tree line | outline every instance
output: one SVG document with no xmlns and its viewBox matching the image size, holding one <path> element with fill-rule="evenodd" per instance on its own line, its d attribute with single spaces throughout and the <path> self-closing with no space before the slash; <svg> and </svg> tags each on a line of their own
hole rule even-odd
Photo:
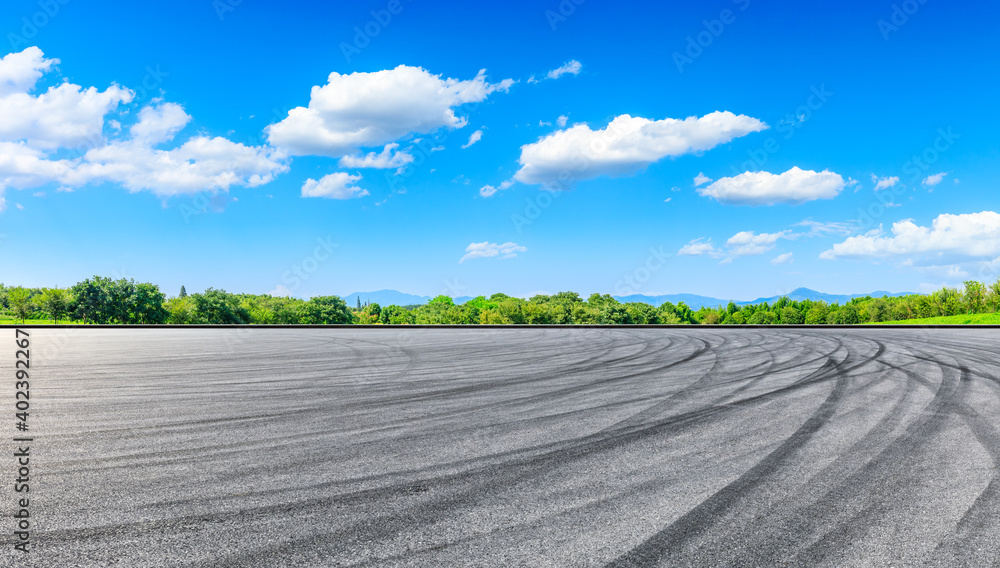
<svg viewBox="0 0 1000 568">
<path fill-rule="evenodd" d="M 443 294 L 425 304 L 408 306 L 368 304 L 349 307 L 340 296 L 322 296 L 305 299 L 233 293 L 211 288 L 200 293 L 187 294 L 183 286 L 177 296 L 168 298 L 155 284 L 96 276 L 65 289 L 10 287 L 0 284 L 0 317 L 6 319 L 63 321 L 100 324 L 372 324 L 396 325 L 421 324 L 854 324 L 967 314 L 1000 312 L 1000 280 L 988 286 L 978 281 L 966 281 L 963 289 L 943 288 L 930 294 L 855 298 L 843 304 L 809 300 L 795 301 L 783 297 L 772 303 L 703 307 L 695 311 L 682 302 L 675 305 L 668 302 L 659 306 L 638 302 L 622 303 L 608 294 L 593 294 L 585 299 L 573 291 L 522 299 L 499 293 L 488 297 L 480 296 L 459 305 Z"/>
</svg>

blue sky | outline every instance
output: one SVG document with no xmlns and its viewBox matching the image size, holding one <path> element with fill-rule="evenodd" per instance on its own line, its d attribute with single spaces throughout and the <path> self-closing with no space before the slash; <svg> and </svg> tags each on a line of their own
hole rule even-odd
<svg viewBox="0 0 1000 568">
<path fill-rule="evenodd" d="M 63 287 L 97 274 L 154 282 L 169 294 L 215 287 L 231 291 L 309 296 L 387 289 L 427 295 L 527 294 L 560 291 L 656 294 L 687 292 L 739 300 L 776 295 L 803 285 L 826 292 L 923 291 L 973 278 L 995 281 L 1000 263 L 1000 209 L 995 192 L 1000 166 L 998 141 L 996 3 L 730 1 L 615 4 L 592 0 L 466 4 L 411 0 L 340 3 L 209 0 L 148 3 L 10 0 L 0 16 L 0 153 L 0 282 Z"/>
</svg>

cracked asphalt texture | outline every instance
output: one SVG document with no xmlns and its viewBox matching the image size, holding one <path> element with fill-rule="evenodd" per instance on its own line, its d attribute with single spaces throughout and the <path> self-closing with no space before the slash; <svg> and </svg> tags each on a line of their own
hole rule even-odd
<svg viewBox="0 0 1000 568">
<path fill-rule="evenodd" d="M 3 493 L 2 566 L 378 566 L 586 567 L 667 566 L 1000 566 L 1000 329 L 770 328 L 573 328 L 494 329 L 32 329 L 31 504 L 35 550 L 27 555 L 13 552 L 13 410 L 4 419 Z M 3 329 L 11 341 L 0 357 L 2 368 L 13 369 L 13 329 Z M 13 409 L 13 379 L 0 392 L 0 405 Z"/>
</svg>

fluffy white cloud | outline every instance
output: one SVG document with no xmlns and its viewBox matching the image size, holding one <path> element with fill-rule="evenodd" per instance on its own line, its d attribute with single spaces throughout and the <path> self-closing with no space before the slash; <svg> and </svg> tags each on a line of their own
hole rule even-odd
<svg viewBox="0 0 1000 568">
<path fill-rule="evenodd" d="M 176 134 L 188 124 L 191 118 L 180 105 L 173 103 L 164 103 L 157 106 L 146 106 L 139 112 L 139 121 L 130 130 L 131 137 L 137 143 L 148 146 L 154 146 L 172 140 Z"/>
<path fill-rule="evenodd" d="M 137 123 L 130 128 L 130 139 L 109 142 L 104 146 L 87 151 L 81 162 L 61 179 L 66 185 L 77 186 L 92 182 L 110 182 L 120 184 L 131 191 L 148 190 L 163 197 L 181 194 L 192 194 L 204 191 L 226 191 L 233 185 L 255 187 L 272 181 L 276 175 L 288 170 L 281 154 L 272 148 L 247 146 L 221 137 L 198 136 L 189 139 L 177 148 L 166 150 L 153 147 L 173 140 L 177 132 L 185 126 L 190 119 L 180 106 L 171 102 L 143 108 Z"/>
<path fill-rule="evenodd" d="M 87 152 L 84 161 L 64 178 L 69 185 L 77 185 L 97 181 L 106 181 L 120 184 L 131 191 L 148 190 L 159 196 L 169 196 L 181 194 L 192 194 L 204 191 L 226 191 L 233 185 L 255 187 L 272 181 L 277 174 L 287 171 L 288 167 L 281 160 L 281 156 L 272 148 L 246 146 L 221 137 L 199 137 L 188 139 L 181 147 L 170 150 L 154 149 L 138 141 L 115 142 Z"/>
<path fill-rule="evenodd" d="M 318 155 L 338 157 L 355 153 L 360 148 L 380 146 L 400 139 L 412 133 L 429 133 L 443 127 L 460 128 L 467 124 L 467 120 L 456 115 L 455 109 L 462 104 L 480 102 L 496 91 L 507 91 L 514 81 L 508 79 L 495 84 L 487 83 L 484 70 L 471 80 L 444 79 L 419 67 L 401 65 L 393 69 L 368 73 L 360 72 L 344 75 L 335 72 L 330 74 L 326 85 L 312 87 L 309 106 L 293 108 L 283 120 L 266 128 L 269 142 L 293 155 Z"/>
<path fill-rule="evenodd" d="M 680 256 L 699 256 L 703 255 L 718 256 L 722 253 L 712 245 L 711 240 L 705 240 L 700 238 L 691 241 L 680 249 L 677 254 Z"/>
<path fill-rule="evenodd" d="M 506 180 L 499 185 L 499 187 L 495 187 L 491 185 L 486 185 L 481 188 L 479 192 L 481 196 L 487 198 L 492 196 L 499 191 L 505 190 L 510 188 L 515 182 L 512 180 Z"/>
<path fill-rule="evenodd" d="M 712 178 L 706 177 L 702 172 L 698 172 L 700 173 L 694 178 L 693 182 L 695 187 L 698 187 L 713 181 Z"/>
<path fill-rule="evenodd" d="M 564 115 L 559 115 L 561 116 L 557 117 L 556 124 L 559 128 L 562 128 L 566 126 L 568 120 L 568 116 Z"/>
<path fill-rule="evenodd" d="M 58 61 L 45 58 L 37 47 L 0 59 L 0 192 L 8 188 L 19 189 L 53 183 L 70 188 L 94 182 L 119 183 L 131 191 L 148 190 L 160 196 L 207 191 L 226 190 L 233 185 L 255 186 L 271 181 L 275 175 L 287 170 L 280 153 L 269 147 L 250 147 L 219 137 L 195 136 L 170 151 L 155 147 L 170 141 L 192 120 L 179 104 L 161 103 L 141 108 L 126 137 L 109 141 L 104 138 L 104 128 L 108 114 L 115 111 L 119 104 L 132 101 L 131 91 L 112 86 L 102 92 L 93 87 L 85 88 L 65 82 L 36 96 L 31 93 L 40 77 Z M 65 149 L 81 151 L 69 159 L 53 159 L 52 154 Z M 121 124 L 114 119 L 107 121 L 114 131 L 121 132 Z M 85 145 L 91 149 L 80 155 Z"/>
<path fill-rule="evenodd" d="M 817 172 L 794 167 L 782 174 L 774 174 L 767 172 L 746 172 L 733 177 L 722 178 L 708 186 L 697 189 L 701 195 L 714 198 L 723 203 L 741 205 L 771 205 L 779 203 L 798 204 L 817 199 L 829 199 L 837 196 L 847 184 L 841 176 L 828 170 Z"/>
<path fill-rule="evenodd" d="M 744 231 L 736 234 L 726 242 L 730 255 L 737 256 L 757 255 L 765 253 L 773 249 L 777 240 L 788 236 L 789 232 L 785 231 L 774 233 L 766 233 L 756 234 L 752 231 Z"/>
<path fill-rule="evenodd" d="M 766 124 L 752 117 L 719 111 L 697 118 L 652 120 L 624 115 L 615 118 L 605 129 L 593 130 L 586 124 L 578 124 L 547 136 L 534 143 L 522 146 L 520 160 L 521 167 L 515 176 L 518 181 L 529 184 L 543 184 L 563 189 L 576 181 L 595 178 L 603 175 L 618 176 L 633 174 L 660 159 L 705 151 L 749 133 L 767 129 Z"/>
<path fill-rule="evenodd" d="M 471 243 L 466 249 L 466 254 L 460 259 L 460 263 L 470 259 L 499 257 L 504 259 L 516 257 L 517 253 L 522 252 L 526 252 L 527 248 L 512 242 L 500 244 L 486 242 L 481 243 Z"/>
<path fill-rule="evenodd" d="M 301 197 L 320 197 L 343 200 L 362 197 L 369 195 L 368 191 L 354 185 L 362 176 L 349 174 L 345 172 L 337 172 L 325 176 L 318 181 L 310 178 L 303 184 Z"/>
<path fill-rule="evenodd" d="M 64 148 L 82 147 L 86 144 L 95 145 L 101 141 L 105 117 L 121 103 L 129 103 L 133 97 L 133 92 L 113 85 L 102 91 L 92 87 L 86 88 L 66 82 L 37 95 L 31 95 L 39 78 L 59 60 L 45 59 L 41 49 L 30 47 L 21 52 L 9 54 L 0 60 L 0 141 L 24 141 L 32 148 L 49 151 Z"/>
<path fill-rule="evenodd" d="M 371 152 L 365 155 L 355 155 L 345 156 L 340 159 L 338 163 L 341 168 L 362 168 L 385 169 L 395 169 L 403 167 L 415 160 L 414 156 L 405 151 L 397 151 L 399 144 L 393 143 L 385 146 L 381 153 Z"/>
<path fill-rule="evenodd" d="M 39 186 L 53 181 L 61 182 L 73 171 L 74 163 L 68 160 L 49 160 L 44 152 L 30 148 L 23 143 L 13 142 L 0 142 L 0 198 L 4 189 L 10 187 L 20 189 Z"/>
<path fill-rule="evenodd" d="M 941 172 L 939 173 L 930 175 L 922 180 L 922 184 L 926 186 L 931 187 L 938 185 L 948 174 L 947 172 Z"/>
<path fill-rule="evenodd" d="M 552 79 L 557 79 L 566 74 L 570 74 L 575 75 L 579 74 L 582 69 L 582 64 L 576 60 L 571 60 L 560 67 L 547 73 L 547 78 Z"/>
<path fill-rule="evenodd" d="M 774 265 L 789 264 L 794 262 L 793 253 L 789 252 L 780 255 L 774 258 L 770 262 L 770 264 Z"/>
<path fill-rule="evenodd" d="M 779 239 L 795 239 L 802 235 L 788 231 L 783 231 L 775 233 L 763 233 L 757 234 L 753 231 L 742 231 L 734 235 L 727 240 L 725 249 L 716 248 L 709 239 L 694 239 L 678 251 L 678 255 L 697 256 L 709 256 L 713 258 L 723 258 L 722 265 L 731 262 L 736 258 L 742 256 L 760 255 L 772 250 Z"/>
<path fill-rule="evenodd" d="M 884 177 L 880 177 L 872 173 L 872 181 L 875 185 L 875 190 L 878 190 L 890 188 L 894 186 L 898 183 L 900 178 L 898 176 Z"/>
<path fill-rule="evenodd" d="M 483 134 L 482 130 L 477 130 L 471 134 L 467 143 L 461 146 L 461 149 L 465 149 L 472 146 L 476 143 L 481 140 Z"/>
<path fill-rule="evenodd" d="M 15 93 L 24 93 L 33 89 L 39 79 L 54 65 L 59 65 L 59 59 L 46 59 L 42 51 L 37 47 L 31 46 L 20 52 L 9 54 L 0 59 L 0 97 Z"/>
<path fill-rule="evenodd" d="M 967 214 L 942 214 L 933 220 L 931 227 L 918 226 L 911 220 L 904 220 L 893 224 L 890 237 L 880 228 L 861 235 L 850 237 L 819 255 L 823 259 L 919 256 L 940 259 L 959 257 L 974 258 L 991 258 L 1000 255 L 1000 214 L 991 211 Z"/>
</svg>

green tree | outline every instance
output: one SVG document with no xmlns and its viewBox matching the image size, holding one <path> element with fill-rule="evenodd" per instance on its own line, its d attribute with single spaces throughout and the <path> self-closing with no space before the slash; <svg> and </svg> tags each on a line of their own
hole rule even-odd
<svg viewBox="0 0 1000 568">
<path fill-rule="evenodd" d="M 765 325 L 774 324 L 777 319 L 776 315 L 768 309 L 757 309 L 747 321 L 748 324 L 757 325 Z"/>
<path fill-rule="evenodd" d="M 989 286 L 986 303 L 991 312 L 996 312 L 1000 311 L 1000 279 Z"/>
<path fill-rule="evenodd" d="M 167 323 L 174 324 L 190 324 L 196 322 L 197 315 L 195 306 L 193 301 L 190 297 L 178 298 L 171 299 L 166 302 L 164 307 L 167 313 Z"/>
<path fill-rule="evenodd" d="M 701 319 L 701 324 L 706 325 L 717 325 L 722 323 L 722 317 L 720 317 L 719 313 L 714 311 L 707 311 Z M 727 312 L 727 316 L 729 315 Z"/>
<path fill-rule="evenodd" d="M 150 283 L 140 283 L 130 286 L 131 294 L 127 304 L 129 309 L 126 321 L 130 323 L 151 324 L 162 324 L 167 322 L 169 314 L 164 307 L 165 295 L 160 291 L 158 286 Z"/>
<path fill-rule="evenodd" d="M 498 307 L 497 303 L 487 299 L 483 296 L 478 296 L 464 303 L 462 307 L 466 313 L 465 318 L 471 323 L 480 323 L 480 313 L 486 310 L 492 310 L 496 311 Z M 497 317 L 499 317 L 499 312 L 497 311 Z"/>
<path fill-rule="evenodd" d="M 406 325 L 415 323 L 415 315 L 406 309 L 397 305 L 389 305 L 381 310 L 380 320 L 383 324 L 392 325 Z"/>
<path fill-rule="evenodd" d="M 429 304 L 441 304 L 450 306 L 455 304 L 452 298 L 446 295 L 439 295 L 428 301 Z"/>
<path fill-rule="evenodd" d="M 70 290 L 75 299 L 74 306 L 74 314 L 76 318 L 85 321 L 100 324 L 110 323 L 113 315 L 110 309 L 112 281 L 107 277 L 95 276 L 91 279 L 87 279 L 74 285 Z"/>
<path fill-rule="evenodd" d="M 364 307 L 364 309 L 357 315 L 358 323 L 371 325 L 380 323 L 381 309 L 380 305 L 376 303 L 371 303 Z"/>
<path fill-rule="evenodd" d="M 781 323 L 787 325 L 797 325 L 805 323 L 805 318 L 802 312 L 790 305 L 787 305 L 781 309 L 780 314 Z"/>
<path fill-rule="evenodd" d="M 186 291 L 185 286 L 182 285 L 180 289 L 179 296 L 177 297 L 182 298 L 186 298 L 188 295 Z"/>
<path fill-rule="evenodd" d="M 851 303 L 846 303 L 837 313 L 837 318 L 836 323 L 844 325 L 852 325 L 860 323 L 860 319 L 858 311 L 855 304 Z"/>
<path fill-rule="evenodd" d="M 601 324 L 631 324 L 632 322 L 629 313 L 624 305 L 621 304 L 612 298 L 611 301 L 604 301 L 600 308 L 596 323 Z M 591 303 L 588 299 L 588 304 Z"/>
<path fill-rule="evenodd" d="M 31 291 L 21 286 L 19 286 L 8 289 L 8 302 L 12 311 L 16 317 L 22 320 L 22 324 L 30 316 L 33 310 L 33 304 L 31 300 Z"/>
<path fill-rule="evenodd" d="M 629 320 L 634 324 L 645 325 L 661 323 L 659 318 L 660 312 L 653 306 L 649 304 L 640 302 L 624 304 L 629 316 Z"/>
<path fill-rule="evenodd" d="M 725 318 L 722 323 L 727 324 L 741 325 L 746 323 L 746 319 L 741 309 L 732 313 L 727 314 Z"/>
<path fill-rule="evenodd" d="M 964 281 L 965 290 L 963 296 L 963 300 L 968 310 L 968 313 L 975 314 L 986 312 L 986 303 L 987 291 L 985 286 L 980 282 L 974 280 Z"/>
<path fill-rule="evenodd" d="M 343 299 L 338 296 L 322 296 L 313 298 L 304 303 L 302 323 L 331 325 L 332 324 L 350 324 L 354 322 L 354 316 Z M 377 314 L 380 310 L 378 304 L 371 304 L 365 311 Z"/>
<path fill-rule="evenodd" d="M 874 298 L 864 304 L 864 315 L 861 319 L 864 321 L 875 322 L 879 322 L 890 321 L 892 317 L 891 312 L 891 307 L 887 301 L 883 298 Z"/>
<path fill-rule="evenodd" d="M 220 289 L 209 288 L 203 293 L 197 293 L 190 296 L 193 301 L 195 310 L 195 323 L 210 324 L 249 324 L 250 317 L 245 308 L 241 307 L 239 299 L 234 295 Z"/>
<path fill-rule="evenodd" d="M 486 325 L 502 325 L 511 324 L 512 322 L 502 314 L 498 308 L 487 308 L 479 312 L 479 323 Z"/>
<path fill-rule="evenodd" d="M 823 324 L 827 324 L 827 317 L 829 310 L 825 302 L 820 301 L 813 304 L 805 314 L 805 323 L 810 325 Z"/>
<path fill-rule="evenodd" d="M 53 323 L 58 323 L 58 320 L 67 313 L 70 305 L 70 299 L 66 291 L 58 288 L 52 288 L 50 289 L 45 289 L 39 298 L 39 302 L 42 307 L 49 315 L 53 319 Z"/>
</svg>

